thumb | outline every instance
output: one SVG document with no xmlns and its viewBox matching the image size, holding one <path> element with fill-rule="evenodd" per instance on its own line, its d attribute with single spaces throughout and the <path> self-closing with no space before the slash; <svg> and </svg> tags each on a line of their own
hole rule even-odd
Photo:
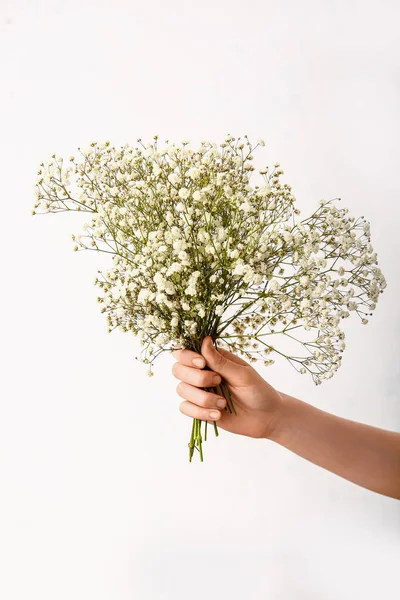
<svg viewBox="0 0 400 600">
<path fill-rule="evenodd" d="M 209 368 L 219 374 L 228 382 L 233 384 L 237 383 L 238 384 L 243 381 L 243 366 L 229 359 L 226 355 L 222 355 L 215 347 L 210 336 L 207 336 L 202 340 L 201 353 L 206 361 Z"/>
</svg>

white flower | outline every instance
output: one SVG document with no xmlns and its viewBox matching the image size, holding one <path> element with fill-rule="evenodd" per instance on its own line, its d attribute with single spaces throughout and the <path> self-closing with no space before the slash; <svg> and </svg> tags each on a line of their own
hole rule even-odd
<svg viewBox="0 0 400 600">
<path fill-rule="evenodd" d="M 165 290 L 166 294 L 170 295 L 174 295 L 176 292 L 176 290 L 174 284 L 171 282 L 166 282 L 165 286 Z"/>
<path fill-rule="evenodd" d="M 282 235 L 282 238 L 283 236 L 285 242 L 290 243 L 292 241 L 293 237 L 290 231 L 284 231 Z"/>
<path fill-rule="evenodd" d="M 300 279 L 300 283 L 302 287 L 306 287 L 310 284 L 309 283 L 310 280 L 308 276 L 301 276 Z"/>
<path fill-rule="evenodd" d="M 187 176 L 194 180 L 195 179 L 197 179 L 200 175 L 201 174 L 199 169 L 196 167 L 191 167 L 186 173 Z"/>
<path fill-rule="evenodd" d="M 137 299 L 138 303 L 141 304 L 145 302 L 148 298 L 150 293 L 148 289 L 144 288 L 142 288 L 139 293 Z"/>
<path fill-rule="evenodd" d="M 201 191 L 197 190 L 193 193 L 193 198 L 195 201 L 199 201 L 203 199 L 203 195 Z"/>
<path fill-rule="evenodd" d="M 248 213 L 251 209 L 252 208 L 249 202 L 245 201 L 239 206 L 239 210 L 244 211 L 242 212 Z"/>
<path fill-rule="evenodd" d="M 241 262 L 238 261 L 232 274 L 240 276 L 244 274 L 245 270 L 245 265 Z"/>
<path fill-rule="evenodd" d="M 281 286 L 280 287 L 280 283 L 275 279 L 272 279 L 269 284 L 269 289 L 274 292 L 279 291 Z"/>
<path fill-rule="evenodd" d="M 265 146 L 265 141 L 262 139 L 258 139 L 258 145 L 263 146 Z"/>
<path fill-rule="evenodd" d="M 259 195 L 262 197 L 264 197 L 271 193 L 271 187 L 268 185 L 266 185 L 258 191 L 258 195 Z M 261 170 L 260 172 L 262 174 L 263 174 Z M 266 170 L 265 173 L 267 172 Z"/>
<path fill-rule="evenodd" d="M 217 234 L 217 236 L 218 240 L 223 241 L 227 238 L 227 230 L 222 227 L 218 227 Z"/>
<path fill-rule="evenodd" d="M 180 179 L 176 173 L 173 172 L 169 174 L 167 180 L 174 185 L 176 185 L 180 180 Z"/>
<path fill-rule="evenodd" d="M 170 265 L 166 272 L 166 276 L 170 276 L 173 273 L 177 273 L 181 271 L 182 271 L 183 267 L 182 263 L 175 262 Z"/>
<path fill-rule="evenodd" d="M 285 310 L 289 310 L 291 308 L 292 304 L 292 302 L 290 298 L 286 300 L 283 304 L 283 309 Z"/>
<path fill-rule="evenodd" d="M 221 316 L 222 315 L 224 311 L 224 307 L 222 305 L 218 305 L 215 310 L 215 314 L 219 316 Z"/>
<path fill-rule="evenodd" d="M 169 225 L 172 225 L 173 221 L 174 223 L 174 218 L 173 214 L 169 211 L 168 211 L 165 216 L 165 219 Z"/>
<path fill-rule="evenodd" d="M 190 192 L 187 188 L 183 187 L 179 190 L 178 194 L 182 199 L 186 199 L 190 196 Z"/>
<path fill-rule="evenodd" d="M 252 281 L 255 274 L 252 268 L 250 266 L 246 271 L 243 281 L 246 283 L 250 283 Z"/>
<path fill-rule="evenodd" d="M 185 294 L 188 295 L 195 296 L 197 292 L 195 287 L 193 286 L 188 286 L 185 290 Z"/>
<path fill-rule="evenodd" d="M 157 294 L 155 299 L 158 305 L 159 304 L 164 304 L 167 297 L 164 293 L 161 293 Z"/>
<path fill-rule="evenodd" d="M 310 300 L 307 298 L 303 298 L 300 303 L 300 309 L 302 310 L 308 308 L 310 308 L 311 304 Z"/>
<path fill-rule="evenodd" d="M 158 165 L 155 165 L 153 168 L 153 173 L 155 176 L 159 176 L 162 172 L 161 166 L 160 168 Z"/>
<path fill-rule="evenodd" d="M 232 188 L 228 185 L 225 185 L 223 189 L 224 189 L 225 194 L 227 198 L 231 198 L 233 194 Z"/>
</svg>

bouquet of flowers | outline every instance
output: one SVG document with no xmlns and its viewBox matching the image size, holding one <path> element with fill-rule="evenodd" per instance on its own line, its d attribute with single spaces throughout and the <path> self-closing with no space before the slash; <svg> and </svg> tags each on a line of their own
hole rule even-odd
<svg viewBox="0 0 400 600">
<path fill-rule="evenodd" d="M 92 142 L 87 149 L 78 148 L 81 157 L 70 156 L 68 162 L 54 154 L 39 167 L 33 214 L 75 211 L 87 213 L 82 234 L 72 236 L 74 251 L 91 250 L 109 253 L 113 261 L 108 270 L 99 271 L 94 283 L 100 289 L 98 300 L 101 312 L 105 313 L 109 331 L 116 329 L 138 335 L 142 348 L 139 360 L 146 365 L 150 377 L 155 359 L 162 353 L 178 346 L 200 352 L 203 337 L 210 335 L 214 343 L 243 356 L 253 363 L 261 359 L 266 367 L 274 363 L 272 356 L 284 357 L 301 374 L 309 373 L 316 385 L 331 377 L 340 366 L 345 337 L 340 322 L 354 313 L 366 324 L 386 283 L 370 241 L 370 225 L 363 217 L 355 218 L 331 201 L 321 201 L 312 215 L 300 221 L 290 185 L 280 182 L 283 172 L 278 162 L 272 168 L 260 168 L 260 185 L 250 185 L 255 149 L 266 145 L 262 139 L 253 147 L 246 136 L 236 139 L 230 135 L 219 145 L 203 141 L 197 150 L 190 149 L 186 140 L 179 146 L 166 140 L 164 148 L 159 148 L 157 135 L 145 146 L 139 138 L 136 148 L 126 144 L 118 149 L 106 143 Z M 189 445 L 189 461 L 197 448 L 202 461 L 202 421 L 194 418 Z M 236 412 L 228 387 L 223 380 L 216 391 L 227 399 L 226 411 Z M 204 422 L 204 441 L 207 435 L 207 422 Z"/>
</svg>

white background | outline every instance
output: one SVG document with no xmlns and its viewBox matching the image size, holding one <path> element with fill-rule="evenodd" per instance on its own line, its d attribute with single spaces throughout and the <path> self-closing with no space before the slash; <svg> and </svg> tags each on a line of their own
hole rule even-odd
<svg viewBox="0 0 400 600">
<path fill-rule="evenodd" d="M 399 156 L 400 56 L 398 39 L 399 7 L 398 1 L 162 1 L 0 0 L 1 134 L 1 336 L 2 362 L 0 418 L 0 597 L 4 600 L 139 600 L 220 598 L 262 600 L 341 600 L 398 599 L 398 569 L 400 565 L 400 503 L 360 488 L 310 464 L 272 443 L 223 433 L 205 444 L 205 463 L 187 463 L 187 444 L 191 422 L 178 411 L 177 380 L 170 374 L 174 358 L 165 355 L 155 366 L 155 378 L 149 379 L 138 360 L 139 344 L 135 337 L 117 332 L 109 335 L 97 304 L 93 278 L 108 261 L 95 253 L 72 253 L 71 232 L 79 233 L 83 220 L 73 214 L 30 217 L 37 166 L 54 152 L 66 158 L 80 146 L 109 139 L 113 145 L 151 140 L 154 134 L 178 143 L 187 138 L 195 148 L 201 139 L 221 142 L 226 134 L 266 139 L 266 146 L 254 154 L 258 168 L 279 160 L 305 217 L 321 198 L 341 197 L 354 215 L 365 215 L 371 224 L 372 241 L 389 284 L 368 327 L 346 321 L 347 347 L 341 369 L 333 379 L 318 387 L 283 363 L 268 369 L 256 366 L 273 385 L 335 414 L 392 430 L 400 430 L 399 255 Z"/>
</svg>

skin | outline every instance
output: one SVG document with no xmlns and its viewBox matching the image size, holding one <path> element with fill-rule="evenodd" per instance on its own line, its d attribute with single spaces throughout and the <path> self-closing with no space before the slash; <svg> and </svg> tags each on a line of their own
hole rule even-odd
<svg viewBox="0 0 400 600">
<path fill-rule="evenodd" d="M 400 499 L 400 433 L 388 431 L 338 417 L 314 407 L 294 397 L 278 391 L 263 379 L 250 364 L 224 349 L 215 349 L 211 337 L 207 336 L 202 343 L 201 354 L 185 349 L 172 351 L 172 355 L 176 360 L 172 367 L 172 375 L 180 381 L 176 389 L 182 400 L 179 409 L 184 415 L 204 420 L 211 424 L 216 420 L 219 427 L 233 433 L 255 438 L 264 438 L 277 443 L 307 460 L 360 486 L 389 497 Z M 207 392 L 200 388 L 216 386 L 222 379 L 228 384 L 238 416 L 224 411 L 225 399 L 217 394 Z M 210 370 L 203 370 L 206 364 Z"/>
</svg>

